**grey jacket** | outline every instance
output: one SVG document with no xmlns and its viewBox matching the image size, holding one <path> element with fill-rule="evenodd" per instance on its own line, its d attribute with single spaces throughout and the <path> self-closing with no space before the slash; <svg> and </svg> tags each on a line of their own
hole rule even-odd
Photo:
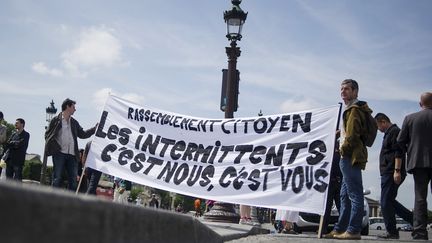
<svg viewBox="0 0 432 243">
<path fill-rule="evenodd" d="M 420 111 L 406 116 L 403 123 L 401 130 L 398 136 L 397 141 L 403 148 L 406 148 L 408 161 L 407 162 L 407 172 L 412 174 L 412 170 L 416 168 L 432 168 L 432 109 L 424 109 Z"/>
<path fill-rule="evenodd" d="M 60 152 L 60 146 L 57 141 L 56 138 L 61 128 L 62 124 L 61 120 L 62 118 L 62 113 L 60 112 L 57 116 L 52 119 L 45 133 L 45 149 L 47 156 L 50 156 Z M 77 137 L 84 139 L 91 137 L 95 133 L 96 127 L 94 127 L 85 131 L 75 119 L 71 116 L 71 130 L 74 141 L 74 146 L 75 156 L 79 162 L 79 152 L 78 148 Z"/>
</svg>

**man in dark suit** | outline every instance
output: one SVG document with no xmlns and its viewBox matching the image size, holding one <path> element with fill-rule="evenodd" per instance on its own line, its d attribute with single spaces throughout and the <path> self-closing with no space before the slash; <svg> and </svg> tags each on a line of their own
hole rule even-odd
<svg viewBox="0 0 432 243">
<path fill-rule="evenodd" d="M 407 172 L 413 174 L 415 186 L 414 220 L 413 225 L 414 229 L 412 233 L 413 240 L 414 239 L 428 240 L 427 223 L 427 195 L 428 185 L 432 178 L 432 96 L 432 92 L 426 92 L 421 95 L 420 101 L 421 111 L 411 114 L 406 116 L 403 123 L 402 128 L 398 136 L 397 140 L 403 147 L 407 149 L 408 160 L 407 165 Z M 398 170 L 402 168 L 394 168 Z"/>
<path fill-rule="evenodd" d="M 9 179 L 14 179 L 22 182 L 22 172 L 24 164 L 26 152 L 27 150 L 30 136 L 29 133 L 24 130 L 25 122 L 21 117 L 16 120 L 15 126 L 16 130 L 11 136 L 8 140 L 6 144 L 6 150 L 8 154 L 6 161 L 7 166 L 6 167 L 6 177 Z"/>
</svg>

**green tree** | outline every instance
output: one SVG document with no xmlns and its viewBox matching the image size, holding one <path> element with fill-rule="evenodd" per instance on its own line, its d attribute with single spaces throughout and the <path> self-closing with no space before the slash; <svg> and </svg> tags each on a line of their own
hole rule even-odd
<svg viewBox="0 0 432 243">
<path fill-rule="evenodd" d="M 137 198 L 139 194 L 143 192 L 143 189 L 140 187 L 132 187 L 130 194 L 130 196 L 129 197 L 133 200 L 131 201 L 135 201 Z"/>
<path fill-rule="evenodd" d="M 37 156 L 36 156 L 30 160 L 26 160 L 24 164 L 23 171 L 23 179 L 27 179 L 37 181 L 41 180 L 40 179 L 40 175 L 42 164 L 39 157 Z"/>
<path fill-rule="evenodd" d="M 9 138 L 15 130 L 15 125 L 7 122 L 8 121 L 4 120 L 0 123 L 6 126 L 7 130 L 7 138 Z"/>
<path fill-rule="evenodd" d="M 0 123 L 6 126 L 7 131 L 6 134 L 8 140 L 12 134 L 15 130 L 15 125 L 13 124 L 11 124 L 4 120 L 3 119 Z M 1 156 L 3 149 L 0 149 L 0 156 Z M 0 144 L 0 146 L 4 146 L 4 144 Z"/>
</svg>

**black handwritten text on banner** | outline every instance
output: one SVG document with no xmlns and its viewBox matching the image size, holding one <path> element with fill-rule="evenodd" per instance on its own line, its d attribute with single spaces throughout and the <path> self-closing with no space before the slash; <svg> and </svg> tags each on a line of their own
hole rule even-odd
<svg viewBox="0 0 432 243">
<path fill-rule="evenodd" d="M 110 96 L 102 113 L 89 156 L 88 165 L 103 172 L 149 186 L 192 196 L 234 203 L 311 212 L 322 214 L 324 210 L 326 193 L 328 186 L 335 135 L 336 120 L 339 106 L 335 106 L 302 112 L 269 116 L 231 119 L 206 119 L 186 116 L 160 110 L 146 108 L 114 96 Z"/>
</svg>

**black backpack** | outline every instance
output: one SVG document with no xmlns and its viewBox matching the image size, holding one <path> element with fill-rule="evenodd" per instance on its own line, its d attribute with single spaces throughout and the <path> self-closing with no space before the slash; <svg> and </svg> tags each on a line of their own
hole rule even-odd
<svg viewBox="0 0 432 243">
<path fill-rule="evenodd" d="M 361 136 L 363 142 L 366 146 L 371 147 L 373 144 L 375 140 L 377 133 L 378 128 L 377 125 L 376 120 L 372 117 L 371 113 L 363 111 L 365 115 L 365 129 L 366 133 Z"/>
</svg>

